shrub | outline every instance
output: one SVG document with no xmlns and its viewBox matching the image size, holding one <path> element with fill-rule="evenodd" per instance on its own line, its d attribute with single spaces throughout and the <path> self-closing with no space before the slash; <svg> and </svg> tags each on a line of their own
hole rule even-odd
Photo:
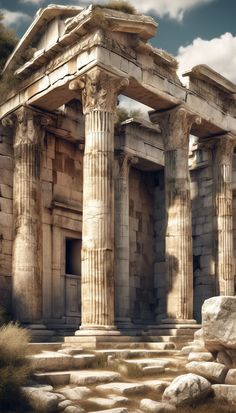
<svg viewBox="0 0 236 413">
<path fill-rule="evenodd" d="M 29 340 L 29 335 L 27 331 L 19 327 L 16 324 L 10 323 L 9 324 L 1 327 L 0 330 L 0 405 L 2 409 L 12 409 L 16 404 L 18 409 L 20 407 L 21 393 L 21 386 L 25 384 L 27 378 L 30 372 L 30 367 L 26 357 L 27 351 L 27 347 Z"/>
</svg>

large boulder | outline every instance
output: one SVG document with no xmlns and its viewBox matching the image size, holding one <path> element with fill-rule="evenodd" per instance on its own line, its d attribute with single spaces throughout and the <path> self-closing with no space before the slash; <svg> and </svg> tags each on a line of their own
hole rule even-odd
<svg viewBox="0 0 236 413">
<path fill-rule="evenodd" d="M 191 405 L 200 400 L 204 399 L 211 391 L 211 385 L 209 381 L 202 377 L 198 375 L 194 374 L 186 374 L 176 377 L 171 384 L 166 389 L 163 394 L 162 401 L 177 406 Z"/>
<path fill-rule="evenodd" d="M 201 376 L 205 378 L 214 383 L 223 383 L 225 379 L 228 369 L 225 365 L 219 363 L 213 362 L 200 362 L 192 361 L 186 365 L 186 368 L 188 372 L 196 374 Z"/>
<path fill-rule="evenodd" d="M 236 316 L 236 297 L 228 296 L 218 296 L 207 299 L 204 303 L 202 307 L 203 340 L 207 349 L 212 352 L 218 351 L 224 349 L 236 349 L 236 322 L 235 324 Z"/>
</svg>

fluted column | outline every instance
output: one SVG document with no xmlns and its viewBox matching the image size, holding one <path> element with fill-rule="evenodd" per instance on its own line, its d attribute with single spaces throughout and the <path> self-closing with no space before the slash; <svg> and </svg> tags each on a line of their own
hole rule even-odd
<svg viewBox="0 0 236 413">
<path fill-rule="evenodd" d="M 129 249 L 129 175 L 130 165 L 138 162 L 138 158 L 132 156 L 124 151 L 120 151 L 118 155 L 119 172 L 116 178 L 115 189 L 115 253 L 115 307 L 116 321 L 120 328 L 127 328 L 131 326 L 130 309 L 129 260 L 130 262 Z"/>
<path fill-rule="evenodd" d="M 193 123 L 199 123 L 201 120 L 189 112 L 184 106 L 180 106 L 160 114 L 155 120 L 160 122 L 164 139 L 165 153 L 165 197 L 166 219 L 166 234 L 165 238 L 167 281 L 167 319 L 163 322 L 174 322 L 181 323 L 192 322 L 193 314 L 193 263 L 192 240 L 192 221 L 191 212 L 190 181 L 188 161 L 189 149 L 189 135 L 191 127 Z"/>
<path fill-rule="evenodd" d="M 236 141 L 234 136 L 227 134 L 214 139 L 213 153 L 214 189 L 215 187 L 214 205 L 216 229 L 216 266 L 217 288 L 217 294 L 229 296 L 233 296 L 235 292 L 234 283 L 234 265 L 233 242 L 233 221 L 232 190 L 232 163 L 233 153 Z"/>
<path fill-rule="evenodd" d="M 14 157 L 15 161 L 13 195 L 14 225 L 13 266 L 13 305 L 16 318 L 23 323 L 39 323 L 42 317 L 42 284 L 40 266 L 40 195 L 41 197 L 40 182 L 41 144 L 40 126 L 37 118 L 32 111 L 26 108 L 21 108 L 16 115 L 16 130 L 14 144 Z"/>
<path fill-rule="evenodd" d="M 80 329 L 85 330 L 114 330 L 114 179 L 113 175 L 114 159 L 114 122 L 117 97 L 117 93 L 124 83 L 119 79 L 99 69 L 95 68 L 78 81 L 77 85 L 72 83 L 71 88 L 82 87 L 83 107 L 85 118 L 85 144 L 83 178 L 83 210 L 82 243 L 81 301 L 82 321 Z"/>
</svg>

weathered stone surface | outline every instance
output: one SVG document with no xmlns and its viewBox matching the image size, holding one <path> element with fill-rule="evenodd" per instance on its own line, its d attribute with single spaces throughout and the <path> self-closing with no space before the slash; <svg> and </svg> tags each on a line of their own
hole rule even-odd
<svg viewBox="0 0 236 413">
<path fill-rule="evenodd" d="M 124 395 L 126 396 L 133 395 L 142 394 L 146 393 L 147 389 L 148 388 L 144 385 L 139 383 L 133 383 L 113 382 L 115 383 L 111 383 L 97 386 L 96 390 L 107 393 L 110 392 L 120 395 Z"/>
<path fill-rule="evenodd" d="M 93 403 L 99 407 L 99 408 L 106 409 L 110 409 L 116 407 L 118 404 L 119 406 L 119 401 L 118 401 L 114 399 L 99 397 L 91 397 L 87 399 L 89 403 L 90 402 Z"/>
<path fill-rule="evenodd" d="M 214 360 L 214 359 L 213 355 L 209 352 L 191 352 L 188 357 L 188 361 L 190 362 L 194 361 L 205 362 L 209 362 Z"/>
<path fill-rule="evenodd" d="M 112 409 L 100 410 L 99 413 L 128 413 L 128 410 L 125 408 L 116 408 Z M 95 412 L 89 412 L 92 413 L 98 413 L 94 411 Z"/>
<path fill-rule="evenodd" d="M 119 379 L 120 378 L 120 374 L 115 372 L 98 370 L 91 370 L 93 371 L 86 370 L 83 370 L 79 371 L 72 371 L 70 377 L 70 383 L 74 384 L 85 385 L 99 383 L 109 383 Z"/>
<path fill-rule="evenodd" d="M 59 402 L 58 407 L 57 407 L 59 411 L 64 411 L 66 407 L 70 406 L 72 405 L 72 401 L 70 400 L 62 400 L 64 401 Z"/>
<path fill-rule="evenodd" d="M 214 384 L 216 385 L 212 385 L 213 393 L 214 391 L 214 396 L 217 400 L 222 401 L 229 403 L 236 404 L 236 385 L 222 384 Z"/>
<path fill-rule="evenodd" d="M 32 407 L 40 411 L 51 412 L 55 411 L 56 407 L 57 407 L 60 400 L 57 394 L 50 392 L 42 390 L 35 389 L 31 387 L 32 388 L 23 387 L 23 392 Z"/>
<path fill-rule="evenodd" d="M 236 297 L 219 296 L 210 298 L 204 302 L 202 309 L 203 334 L 205 346 L 208 350 L 213 351 L 220 350 L 225 348 L 230 349 L 236 349 L 236 325 L 235 321 L 236 315 Z"/>
<path fill-rule="evenodd" d="M 223 383 L 227 373 L 228 369 L 226 366 L 219 363 L 213 362 L 198 362 L 192 361 L 186 365 L 186 368 L 189 372 L 200 375 L 200 376 L 204 377 L 212 382 L 219 383 Z"/>
<path fill-rule="evenodd" d="M 209 381 L 202 377 L 198 375 L 194 374 L 186 374 L 180 376 L 173 380 L 170 386 L 168 386 L 164 392 L 162 399 L 165 402 L 167 402 L 176 406 L 186 405 L 194 403 L 199 400 L 203 399 L 210 393 L 211 389 L 211 385 Z"/>
<path fill-rule="evenodd" d="M 149 390 L 154 391 L 156 395 L 162 394 L 164 391 L 171 383 L 167 381 L 155 380 L 144 380 L 146 381 L 142 381 L 142 385 L 143 383 Z"/>
<path fill-rule="evenodd" d="M 67 406 L 64 411 L 63 413 L 84 413 L 85 411 L 82 407 L 78 406 Z"/>
<path fill-rule="evenodd" d="M 226 367 L 231 368 L 232 366 L 232 360 L 228 353 L 224 350 L 222 350 L 218 352 L 217 357 L 217 362 L 218 362 L 225 365 Z"/>
<path fill-rule="evenodd" d="M 171 413 L 176 411 L 176 410 L 175 406 L 165 403 L 163 403 L 151 400 L 152 399 L 142 399 L 140 403 L 140 409 L 145 411 L 149 413 Z"/>
<path fill-rule="evenodd" d="M 88 397 L 92 392 L 90 389 L 84 386 L 80 386 L 71 388 L 72 387 L 68 386 L 64 388 L 62 388 L 58 391 L 68 399 L 71 400 L 80 400 L 85 397 Z"/>
<path fill-rule="evenodd" d="M 230 369 L 227 374 L 225 380 L 225 384 L 234 385 L 236 385 L 236 369 Z"/>
</svg>

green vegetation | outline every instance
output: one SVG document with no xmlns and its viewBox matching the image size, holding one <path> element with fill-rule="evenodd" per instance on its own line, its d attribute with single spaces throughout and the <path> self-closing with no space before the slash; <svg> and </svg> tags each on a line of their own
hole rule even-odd
<svg viewBox="0 0 236 413">
<path fill-rule="evenodd" d="M 3 68 L 8 57 L 13 50 L 16 45 L 18 40 L 14 31 L 5 27 L 3 23 L 4 16 L 2 12 L 0 12 L 0 48 L 1 52 L 0 59 L 0 70 L 1 72 Z"/>
<path fill-rule="evenodd" d="M 27 378 L 30 372 L 30 366 L 26 357 L 29 338 L 28 332 L 17 325 L 10 322 L 9 324 L 5 325 L 0 328 L 0 405 L 3 410 L 7 411 L 12 410 L 17 406 L 18 411 L 20 411 L 20 406 L 25 403 L 21 394 L 21 386 L 25 384 Z"/>
<path fill-rule="evenodd" d="M 142 118 L 143 116 L 141 110 L 128 110 L 123 107 L 119 107 L 121 108 L 117 108 L 116 115 L 116 126 L 119 126 L 121 123 L 130 118 Z"/>
<path fill-rule="evenodd" d="M 106 8 L 114 10 L 119 11 L 130 14 L 137 14 L 136 9 L 128 2 L 124 0 L 111 0 L 104 4 L 99 4 L 99 3 L 96 5 L 102 8 Z"/>
</svg>

